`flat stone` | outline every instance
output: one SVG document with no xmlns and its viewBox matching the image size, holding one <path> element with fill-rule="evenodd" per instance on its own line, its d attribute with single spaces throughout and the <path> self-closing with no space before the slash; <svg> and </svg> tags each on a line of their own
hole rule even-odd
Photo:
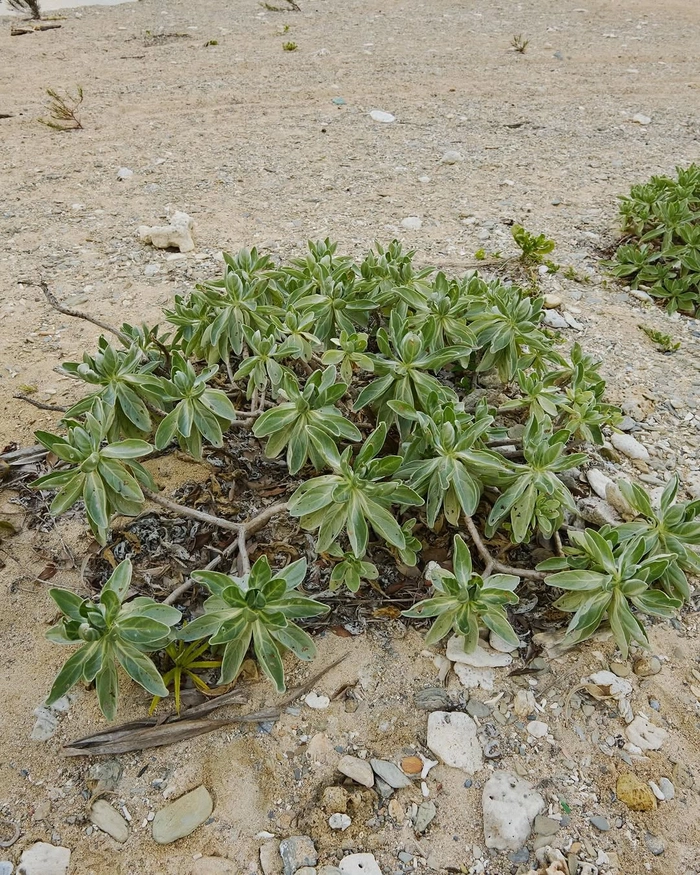
<svg viewBox="0 0 700 875">
<path fill-rule="evenodd" d="M 17 872 L 20 875 L 66 875 L 70 864 L 71 853 L 70 849 L 60 846 L 56 846 L 43 842 L 37 842 L 22 852 Z"/>
<path fill-rule="evenodd" d="M 12 875 L 14 869 L 14 865 L 9 861 L 0 861 L 0 875 Z"/>
<path fill-rule="evenodd" d="M 664 728 L 653 725 L 643 714 L 638 714 L 630 724 L 626 727 L 625 731 L 630 742 L 638 746 L 642 751 L 651 750 L 659 750 L 668 737 L 668 733 Z"/>
<path fill-rule="evenodd" d="M 127 821 L 104 799 L 99 798 L 92 804 L 90 812 L 90 819 L 92 823 L 104 832 L 111 836 L 117 842 L 122 843 L 126 842 L 129 836 L 129 829 Z"/>
<path fill-rule="evenodd" d="M 402 771 L 407 775 L 415 776 L 421 774 L 423 767 L 423 762 L 419 757 L 413 756 L 402 758 L 401 765 Z"/>
<path fill-rule="evenodd" d="M 34 710 L 34 714 L 37 718 L 30 735 L 30 739 L 34 741 L 46 741 L 54 735 L 58 726 L 58 718 L 52 711 L 45 707 L 41 706 Z"/>
<path fill-rule="evenodd" d="M 358 853 L 349 855 L 343 858 L 339 864 L 339 868 L 343 875 L 383 875 L 374 855 L 369 853 Z"/>
<path fill-rule="evenodd" d="M 611 671 L 618 677 L 623 678 L 627 678 L 632 674 L 632 670 L 628 663 L 612 662 L 610 666 Z"/>
<path fill-rule="evenodd" d="M 648 116 L 641 113 L 637 113 L 632 117 L 632 121 L 643 126 L 649 125 L 652 121 L 651 117 Z"/>
<path fill-rule="evenodd" d="M 385 123 L 391 123 L 395 121 L 395 117 L 393 114 L 379 110 L 374 110 L 369 113 L 371 118 L 375 121 Z"/>
<path fill-rule="evenodd" d="M 537 815 L 534 822 L 534 831 L 537 835 L 544 836 L 551 836 L 556 834 L 561 826 L 558 820 L 542 815 Z"/>
<path fill-rule="evenodd" d="M 665 842 L 661 837 L 653 835 L 653 834 L 647 831 L 644 837 L 645 845 L 652 855 L 657 856 L 664 854 L 665 850 Z"/>
<path fill-rule="evenodd" d="M 483 753 L 477 737 L 477 727 L 470 715 L 460 712 L 445 712 L 435 711 L 429 715 L 427 734 L 427 746 L 442 762 L 451 767 L 460 769 L 471 776 L 483 766 Z"/>
<path fill-rule="evenodd" d="M 555 309 L 549 309 L 544 312 L 542 320 L 542 323 L 547 326 L 556 329 L 565 329 L 569 327 L 567 320 Z"/>
<path fill-rule="evenodd" d="M 535 711 L 536 701 L 534 693 L 530 690 L 519 689 L 515 696 L 513 706 L 513 710 L 516 716 L 520 718 L 524 718 Z"/>
<path fill-rule="evenodd" d="M 590 822 L 594 827 L 600 831 L 605 832 L 609 831 L 611 828 L 609 821 L 605 817 L 599 816 L 594 816 L 590 818 Z"/>
<path fill-rule="evenodd" d="M 94 792 L 101 791 L 114 791 L 119 783 L 123 772 L 123 768 L 120 762 L 115 759 L 105 760 L 105 761 L 93 764 L 89 769 L 87 778 L 88 784 Z"/>
<path fill-rule="evenodd" d="M 305 867 L 314 867 L 318 861 L 318 857 L 314 843 L 310 837 L 306 836 L 291 836 L 280 841 L 280 854 L 282 859 L 284 875 L 295 875 L 298 869 Z"/>
<path fill-rule="evenodd" d="M 432 687 L 423 689 L 417 691 L 414 696 L 414 700 L 416 707 L 420 710 L 427 711 L 446 710 L 452 705 L 452 701 L 448 692 L 443 687 Z"/>
<path fill-rule="evenodd" d="M 414 831 L 419 835 L 425 831 L 436 815 L 436 805 L 431 801 L 429 800 L 419 804 L 414 823 Z"/>
<path fill-rule="evenodd" d="M 182 796 L 174 802 L 159 810 L 156 814 L 152 824 L 152 837 L 158 844 L 168 844 L 186 836 L 190 834 L 209 818 L 214 808 L 213 800 L 205 786 L 201 785 L 194 790 Z"/>
<path fill-rule="evenodd" d="M 505 667 L 512 663 L 512 657 L 507 653 L 501 653 L 479 645 L 470 653 L 465 653 L 463 645 L 463 638 L 456 636 L 452 636 L 447 643 L 446 656 L 450 661 L 478 668 L 486 668 Z"/>
<path fill-rule="evenodd" d="M 310 708 L 314 710 L 323 710 L 329 707 L 330 703 L 330 698 L 327 696 L 318 694 L 313 691 L 306 695 L 304 700 L 305 704 Z"/>
<path fill-rule="evenodd" d="M 648 783 L 651 790 L 658 801 L 665 801 L 664 795 L 660 788 L 655 782 L 650 780 Z"/>
<path fill-rule="evenodd" d="M 317 869 L 317 875 L 342 875 L 342 872 L 340 868 L 331 865 L 327 865 Z"/>
<path fill-rule="evenodd" d="M 529 836 L 532 824 L 536 816 L 542 812 L 545 806 L 542 796 L 533 789 L 530 783 L 509 772 L 499 771 L 492 775 L 486 783 L 483 790 L 482 799 L 485 838 L 487 847 L 499 850 L 517 851 L 524 845 Z"/>
<path fill-rule="evenodd" d="M 606 492 L 608 485 L 613 483 L 612 479 L 607 476 L 599 469 L 595 468 L 591 468 L 586 473 L 587 480 L 596 495 L 602 499 L 606 499 Z"/>
<path fill-rule="evenodd" d="M 649 453 L 646 448 L 630 434 L 620 433 L 614 433 L 611 438 L 611 442 L 614 448 L 629 458 L 637 460 L 648 461 L 650 457 Z"/>
<path fill-rule="evenodd" d="M 477 668 L 459 663 L 455 663 L 453 667 L 455 673 L 464 687 L 468 689 L 482 689 L 486 691 L 491 691 L 494 689 L 495 673 L 493 669 L 487 668 Z"/>
<path fill-rule="evenodd" d="M 470 699 L 466 706 L 467 713 L 473 718 L 484 719 L 490 716 L 491 712 L 491 708 L 483 703 L 476 699 Z"/>
<path fill-rule="evenodd" d="M 649 786 L 633 773 L 624 773 L 618 777 L 616 784 L 616 792 L 617 798 L 627 806 L 630 810 L 637 811 L 651 811 L 657 809 L 657 800 Z"/>
<path fill-rule="evenodd" d="M 527 848 L 524 847 L 508 855 L 508 859 L 513 863 L 527 863 L 529 859 L 530 854 Z"/>
<path fill-rule="evenodd" d="M 279 849 L 281 843 L 276 839 L 271 839 L 263 844 L 259 850 L 260 863 L 264 875 L 282 875 L 283 867 Z"/>
<path fill-rule="evenodd" d="M 526 728 L 529 735 L 537 739 L 545 737 L 548 732 L 548 726 L 545 722 L 534 720 L 536 721 L 529 721 Z"/>
<path fill-rule="evenodd" d="M 516 645 L 515 648 L 512 643 L 508 642 L 495 632 L 491 631 L 489 635 L 489 644 L 492 649 L 499 652 L 511 654 L 518 649 Z"/>
<path fill-rule="evenodd" d="M 375 774 L 382 778 L 391 788 L 398 789 L 409 786 L 413 783 L 406 776 L 395 764 L 388 761 L 376 759 L 371 759 L 370 763 Z"/>
<path fill-rule="evenodd" d="M 344 831 L 351 825 L 352 821 L 348 815 L 344 813 L 334 813 L 329 817 L 328 822 L 330 828 L 334 830 Z"/>
<path fill-rule="evenodd" d="M 345 755 L 338 763 L 336 768 L 343 774 L 350 778 L 357 783 L 370 788 L 374 785 L 374 774 L 370 763 L 353 756 Z"/>
<path fill-rule="evenodd" d="M 675 796 L 675 788 L 672 782 L 666 777 L 662 777 L 659 781 L 659 787 L 664 796 L 665 801 L 671 801 Z"/>
</svg>

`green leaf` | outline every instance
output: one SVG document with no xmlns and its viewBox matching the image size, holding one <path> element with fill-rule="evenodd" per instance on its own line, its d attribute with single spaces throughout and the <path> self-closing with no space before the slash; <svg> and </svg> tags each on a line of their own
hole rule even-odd
<svg viewBox="0 0 700 875">
<path fill-rule="evenodd" d="M 110 721 L 115 720 L 117 709 L 118 691 L 119 687 L 116 667 L 111 652 L 107 650 L 103 656 L 102 664 L 95 677 L 95 683 L 99 706 L 106 719 Z M 167 695 L 167 688 L 165 694 Z"/>
<path fill-rule="evenodd" d="M 275 685 L 277 692 L 285 692 L 284 670 L 278 649 L 274 640 L 270 634 L 260 622 L 256 622 L 253 626 L 253 639 L 256 656 L 263 671 Z"/>
<path fill-rule="evenodd" d="M 151 660 L 135 646 L 127 641 L 120 639 L 115 644 L 116 656 L 121 666 L 132 679 L 154 696 L 164 697 L 168 695 L 168 690 L 164 684 L 160 674 Z"/>
<path fill-rule="evenodd" d="M 69 691 L 78 681 L 81 678 L 84 664 L 89 654 L 89 647 L 86 643 L 78 649 L 64 664 L 61 670 L 55 679 L 49 694 L 46 700 L 46 704 L 50 705 L 54 703 Z"/>
</svg>

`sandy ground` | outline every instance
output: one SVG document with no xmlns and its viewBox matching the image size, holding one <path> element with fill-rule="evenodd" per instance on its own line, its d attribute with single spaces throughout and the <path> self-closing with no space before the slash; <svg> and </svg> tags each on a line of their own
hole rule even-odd
<svg viewBox="0 0 700 875">
<path fill-rule="evenodd" d="M 398 235 L 418 250 L 419 260 L 459 272 L 478 247 L 512 253 L 508 223 L 518 221 L 557 240 L 556 260 L 594 277 L 588 286 L 553 277 L 545 289 L 561 295 L 583 325 L 582 343 L 603 355 L 613 400 L 634 399 L 651 413 L 660 468 L 697 476 L 699 429 L 683 419 L 700 401 L 697 325 L 647 309 L 595 273 L 599 250 L 615 239 L 615 197 L 636 181 L 697 159 L 700 148 L 700 6 L 687 0 L 533 0 L 515 4 L 301 1 L 301 13 L 267 13 L 253 0 L 144 1 L 67 13 L 60 29 L 10 38 L 9 19 L 0 20 L 0 115 L 0 204 L 0 444 L 30 445 L 33 429 L 53 427 L 57 416 L 13 400 L 14 393 L 34 389 L 36 398 L 62 405 L 80 396 L 75 386 L 52 369 L 94 345 L 98 329 L 52 312 L 35 284 L 43 278 L 59 298 L 112 322 L 154 320 L 173 295 L 218 272 L 217 252 L 255 245 L 283 258 L 301 251 L 307 238 L 331 236 L 354 255 Z M 318 819 L 318 792 L 333 779 L 333 751 L 320 764 L 308 756 L 308 741 L 319 734 L 335 745 L 391 757 L 425 743 L 425 716 L 412 707 L 413 692 L 436 677 L 417 633 L 322 639 L 319 665 L 346 651 L 350 658 L 320 685 L 325 693 L 359 679 L 360 709 L 348 714 L 339 700 L 326 712 L 287 713 L 271 733 L 243 729 L 149 754 L 125 756 L 117 800 L 133 815 L 133 834 L 123 847 L 85 826 L 86 762 L 61 757 L 61 744 L 100 725 L 92 694 L 81 693 L 49 742 L 29 742 L 34 710 L 46 694 L 60 657 L 42 635 L 53 614 L 39 572 L 50 559 L 60 568 L 52 583 L 77 588 L 86 534 L 78 521 L 68 519 L 47 533 L 25 532 L 0 547 L 0 637 L 4 654 L 0 690 L 0 813 L 21 825 L 21 839 L 3 855 L 16 862 L 23 848 L 40 839 L 72 848 L 71 873 L 203 873 L 197 854 L 225 856 L 240 872 L 257 871 L 258 832 L 313 835 L 323 862 L 337 862 L 340 848 L 375 851 L 386 875 L 400 867 L 395 854 L 405 848 L 442 872 L 473 864 L 473 843 L 481 844 L 479 799 L 486 773 L 467 791 L 446 768 L 434 770 L 443 787 L 437 820 L 416 851 L 410 828 L 385 821 L 368 827 L 361 798 L 354 827 L 338 838 Z M 604 756 L 590 741 L 596 718 L 589 718 L 585 742 L 562 722 L 554 747 L 522 757 L 527 776 L 555 794 L 572 786 L 566 760 L 578 767 L 571 834 L 617 857 L 621 874 L 700 871 L 698 710 L 687 681 L 698 656 L 696 620 L 687 614 L 681 634 L 663 625 L 654 630 L 655 651 L 667 657 L 662 674 L 638 685 L 634 696 L 655 698 L 672 739 L 641 774 L 675 776 L 677 799 L 648 815 L 630 813 L 610 795 L 620 762 Z M 163 805 L 161 779 L 172 797 L 205 781 L 217 799 L 213 822 L 175 846 L 160 848 L 149 837 L 147 813 Z M 159 222 L 175 209 L 187 211 L 197 222 L 197 254 L 176 259 L 137 242 L 136 226 Z M 72 89 L 78 83 L 85 89 L 82 131 L 59 135 L 36 122 L 46 111 L 45 88 Z M 557 665 L 553 689 L 560 701 L 582 676 L 612 655 L 610 645 L 590 645 Z M 640 320 L 675 335 L 684 345 L 675 356 L 660 356 L 636 327 Z M 625 818 L 621 828 L 596 836 L 586 820 L 592 812 Z M 142 715 L 146 701 L 133 689 L 126 689 L 119 717 Z M 655 859 L 641 840 L 646 831 L 665 837 L 666 853 Z M 531 41 L 524 56 L 508 50 L 511 36 L 521 33 Z M 396 115 L 392 125 L 372 121 L 367 113 L 376 108 Z M 423 219 L 420 232 L 402 231 L 400 221 L 410 215 Z M 446 150 L 459 150 L 464 160 L 450 166 L 440 163 Z M 487 871 L 508 873 L 516 867 L 504 857 Z M 261 704 L 268 690 L 260 685 L 252 691 L 252 705 Z M 646 127 L 630 121 L 640 111 L 653 119 Z M 421 801 L 418 789 L 405 792 L 402 802 Z M 5 492 L 1 506 L 21 520 Z M 129 180 L 117 180 L 122 166 L 134 171 Z M 180 480 L 197 475 L 171 469 Z"/>
</svg>

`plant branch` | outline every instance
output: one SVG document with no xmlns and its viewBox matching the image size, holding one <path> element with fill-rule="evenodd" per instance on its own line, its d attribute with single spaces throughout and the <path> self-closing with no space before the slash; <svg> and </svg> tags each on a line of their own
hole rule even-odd
<svg viewBox="0 0 700 875">
<path fill-rule="evenodd" d="M 38 284 L 47 300 L 50 305 L 56 310 L 62 314 L 87 321 L 113 334 L 127 347 L 131 346 L 131 341 L 123 332 L 85 312 L 70 308 L 60 303 L 51 291 L 46 283 L 42 280 Z"/>
<path fill-rule="evenodd" d="M 69 409 L 66 407 L 48 404 L 33 399 L 23 393 L 18 393 L 13 395 L 13 398 L 24 401 L 37 408 L 42 410 L 46 410 L 54 412 L 65 412 Z"/>
<path fill-rule="evenodd" d="M 478 552 L 485 564 L 483 575 L 485 577 L 489 576 L 492 572 L 514 575 L 535 580 L 545 580 L 545 573 L 530 569 L 520 568 L 507 565 L 495 560 L 483 542 L 476 526 L 472 518 L 465 515 L 464 518 L 467 530 Z"/>
</svg>

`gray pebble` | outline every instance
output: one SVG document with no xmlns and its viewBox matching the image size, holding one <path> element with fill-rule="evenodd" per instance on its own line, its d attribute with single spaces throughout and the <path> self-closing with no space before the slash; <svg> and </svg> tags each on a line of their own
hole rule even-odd
<svg viewBox="0 0 700 875">
<path fill-rule="evenodd" d="M 527 863 L 530 856 L 529 852 L 527 848 L 524 847 L 514 852 L 509 855 L 509 860 L 514 863 Z"/>
<path fill-rule="evenodd" d="M 399 860 L 404 863 L 410 863 L 413 859 L 413 855 L 405 851 L 400 851 L 397 856 Z"/>
<path fill-rule="evenodd" d="M 659 837 L 654 835 L 647 831 L 644 837 L 645 845 L 652 855 L 659 856 L 665 852 L 665 842 Z"/>
<path fill-rule="evenodd" d="M 293 875 L 299 869 L 305 867 L 314 867 L 318 860 L 318 858 L 315 846 L 311 838 L 307 836 L 294 836 L 284 839 L 280 843 L 280 854 L 282 859 L 284 875 Z"/>
<path fill-rule="evenodd" d="M 9 861 L 0 861 L 0 875 L 12 875 L 14 869 L 13 864 Z"/>
<path fill-rule="evenodd" d="M 659 780 L 659 787 L 664 796 L 664 799 L 667 801 L 672 800 L 675 796 L 675 789 L 673 784 L 668 778 L 664 777 Z"/>
<path fill-rule="evenodd" d="M 427 828 L 436 815 L 436 805 L 431 801 L 425 801 L 419 805 L 414 823 L 414 827 L 416 834 L 422 834 Z"/>
<path fill-rule="evenodd" d="M 537 815 L 534 822 L 534 830 L 536 834 L 543 836 L 551 836 L 557 833 L 560 826 L 559 822 L 553 819 L 543 815 Z"/>
<path fill-rule="evenodd" d="M 434 711 L 449 710 L 452 706 L 452 701 L 449 694 L 445 689 L 438 687 L 431 687 L 417 691 L 415 694 L 414 699 L 416 707 L 420 710 L 431 712 Z"/>
<path fill-rule="evenodd" d="M 476 699 L 470 699 L 466 706 L 467 713 L 472 717 L 481 718 L 487 718 L 491 713 L 491 709 L 486 705 Z"/>
<path fill-rule="evenodd" d="M 590 818 L 590 823 L 599 830 L 605 832 L 609 831 L 611 827 L 609 821 L 605 818 L 601 816 L 595 816 Z"/>
<path fill-rule="evenodd" d="M 375 774 L 388 784 L 392 788 L 397 789 L 409 786 L 411 785 L 411 781 L 395 764 L 388 761 L 376 759 L 371 759 L 370 764 Z"/>
</svg>

